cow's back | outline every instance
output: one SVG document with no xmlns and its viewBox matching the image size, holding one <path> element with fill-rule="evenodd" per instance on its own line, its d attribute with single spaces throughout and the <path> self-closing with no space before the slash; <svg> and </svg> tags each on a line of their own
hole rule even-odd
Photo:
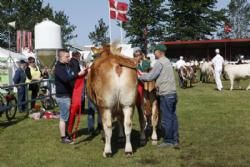
<svg viewBox="0 0 250 167">
<path fill-rule="evenodd" d="M 235 65 L 227 64 L 226 66 L 225 64 L 225 69 L 224 69 L 229 78 L 236 79 L 245 79 L 250 78 L 250 64 L 245 64 Z"/>
<path fill-rule="evenodd" d="M 108 55 L 104 55 L 99 58 L 95 61 L 91 67 L 90 73 L 89 73 L 87 81 L 87 88 L 88 94 L 95 104 L 100 107 L 109 108 L 115 107 L 117 105 L 134 105 L 136 93 L 137 77 L 135 69 L 130 68 L 122 66 L 116 62 L 119 57 Z"/>
</svg>

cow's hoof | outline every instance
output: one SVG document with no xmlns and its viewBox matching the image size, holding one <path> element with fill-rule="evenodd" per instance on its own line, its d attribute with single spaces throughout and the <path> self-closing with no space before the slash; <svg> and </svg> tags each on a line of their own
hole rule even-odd
<svg viewBox="0 0 250 167">
<path fill-rule="evenodd" d="M 111 158 L 112 157 L 112 153 L 107 153 L 103 152 L 103 157 L 106 158 Z"/>
<path fill-rule="evenodd" d="M 158 141 L 156 140 L 152 140 L 152 145 L 157 145 Z"/>
<path fill-rule="evenodd" d="M 127 157 L 131 157 L 133 154 L 133 152 L 125 152 L 125 154 Z"/>
</svg>

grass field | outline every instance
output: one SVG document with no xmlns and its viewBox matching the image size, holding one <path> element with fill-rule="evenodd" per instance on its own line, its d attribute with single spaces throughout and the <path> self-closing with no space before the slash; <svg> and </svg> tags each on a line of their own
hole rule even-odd
<svg viewBox="0 0 250 167">
<path fill-rule="evenodd" d="M 139 138 L 137 114 L 134 115 L 132 139 L 133 146 L 135 151 L 133 157 L 126 157 L 124 153 L 124 146 L 116 142 L 115 136 L 113 139 L 113 158 L 103 159 L 102 152 L 104 145 L 99 135 L 92 137 L 87 134 L 86 127 L 86 115 L 82 116 L 81 127 L 81 135 L 78 139 L 78 144 L 74 145 L 64 145 L 59 142 L 58 120 L 46 121 L 47 120 L 36 121 L 29 119 L 23 119 L 23 116 L 19 114 L 16 120 L 10 124 L 5 122 L 6 119 L 4 115 L 0 119 L 0 167 L 25 166 L 56 166 L 60 167 L 77 166 L 108 166 L 106 167 L 115 166 L 132 166 L 155 167 L 159 166 L 166 167 L 248 167 L 250 163 L 250 91 L 240 90 L 228 91 L 229 84 L 227 80 L 224 83 L 225 90 L 221 92 L 214 90 L 214 84 L 195 84 L 194 87 L 183 90 L 178 89 L 178 96 L 179 100 L 177 108 L 180 127 L 180 138 L 181 150 L 167 149 L 160 149 L 148 142 L 147 145 L 142 147 L 138 145 Z M 246 88 L 247 82 L 243 82 L 242 87 Z"/>
</svg>

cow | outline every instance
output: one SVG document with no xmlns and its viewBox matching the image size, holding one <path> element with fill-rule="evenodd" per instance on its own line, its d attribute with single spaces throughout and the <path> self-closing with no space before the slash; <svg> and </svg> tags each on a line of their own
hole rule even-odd
<svg viewBox="0 0 250 167">
<path fill-rule="evenodd" d="M 239 80 L 245 79 L 243 80 L 248 79 L 250 79 L 250 64 L 243 64 L 235 65 L 229 64 L 225 64 L 224 67 L 224 71 L 225 75 L 229 78 L 231 86 L 230 89 L 232 92 L 234 85 L 234 80 L 236 80 L 238 84 L 239 88 L 240 88 L 239 82 L 241 81 Z M 247 90 L 249 90 L 250 88 L 250 83 L 246 89 Z"/>
<path fill-rule="evenodd" d="M 204 63 L 200 64 L 201 81 L 205 83 L 207 83 L 211 81 L 214 73 L 214 70 L 212 66 L 212 63 L 210 62 L 205 61 Z"/>
<path fill-rule="evenodd" d="M 145 119 L 147 123 L 148 126 L 150 122 L 152 126 L 152 133 L 151 138 L 153 146 L 154 145 L 158 144 L 157 143 L 158 138 L 157 133 L 157 128 L 159 117 L 159 109 L 157 100 L 156 93 L 155 81 L 152 81 L 148 82 L 144 82 L 144 91 L 143 89 L 144 95 L 144 111 Z"/>
<path fill-rule="evenodd" d="M 126 142 L 125 147 L 125 154 L 130 155 L 133 153 L 132 146 L 130 141 L 132 128 L 132 120 L 133 110 L 136 102 L 137 90 L 137 82 L 136 63 L 133 59 L 124 57 L 117 52 L 113 50 L 108 46 L 98 49 L 99 56 L 94 62 L 90 68 L 91 68 L 87 78 L 87 91 L 88 95 L 97 107 L 99 112 L 101 115 L 102 121 L 105 137 L 105 145 L 103 153 L 103 157 L 108 157 L 112 156 L 111 144 L 112 128 L 112 118 L 118 116 L 118 119 L 123 120 L 124 130 Z M 115 48 L 115 46 L 111 46 L 111 48 Z"/>
<path fill-rule="evenodd" d="M 179 73 L 180 80 L 181 78 L 182 86 L 180 87 L 185 88 L 187 88 L 188 84 L 188 80 L 190 84 L 190 87 L 192 87 L 192 83 L 195 78 L 195 76 L 194 69 L 190 66 L 184 66 L 180 67 L 178 74 Z"/>
</svg>

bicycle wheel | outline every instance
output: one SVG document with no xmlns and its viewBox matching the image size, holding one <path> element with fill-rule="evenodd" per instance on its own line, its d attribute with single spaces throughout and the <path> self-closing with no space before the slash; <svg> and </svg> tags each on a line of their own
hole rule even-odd
<svg viewBox="0 0 250 167">
<path fill-rule="evenodd" d="M 17 109 L 17 101 L 14 95 L 12 96 L 7 101 L 7 105 L 6 116 L 9 121 L 13 119 L 15 117 Z"/>
<path fill-rule="evenodd" d="M 42 104 L 42 106 L 43 106 L 45 110 L 50 110 L 55 108 L 54 102 L 52 98 L 50 97 L 48 98 L 46 98 Z"/>
</svg>

